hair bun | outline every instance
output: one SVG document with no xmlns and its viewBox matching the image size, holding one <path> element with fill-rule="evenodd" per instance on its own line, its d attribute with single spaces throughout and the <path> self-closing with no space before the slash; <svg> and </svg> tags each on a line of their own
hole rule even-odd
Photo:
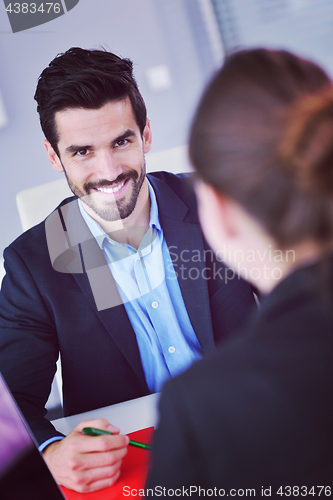
<svg viewBox="0 0 333 500">
<path fill-rule="evenodd" d="M 318 94 L 309 94 L 297 100 L 288 117 L 285 136 L 278 149 L 281 156 L 289 170 L 294 174 L 300 189 L 314 195 L 333 194 L 333 86 L 323 88 Z"/>
</svg>

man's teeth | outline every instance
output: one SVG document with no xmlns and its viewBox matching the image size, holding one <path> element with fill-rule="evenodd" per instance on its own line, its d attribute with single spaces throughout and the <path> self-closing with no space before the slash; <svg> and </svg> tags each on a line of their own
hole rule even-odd
<svg viewBox="0 0 333 500">
<path fill-rule="evenodd" d="M 125 181 L 123 182 L 117 186 L 113 188 L 109 187 L 95 188 L 99 191 L 105 193 L 115 193 L 120 190 L 123 186 L 125 182 Z"/>
</svg>

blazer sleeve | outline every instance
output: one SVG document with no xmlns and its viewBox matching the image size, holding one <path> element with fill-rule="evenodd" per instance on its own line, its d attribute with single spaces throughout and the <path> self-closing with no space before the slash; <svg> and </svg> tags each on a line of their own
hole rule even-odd
<svg viewBox="0 0 333 500">
<path fill-rule="evenodd" d="M 53 378 L 56 370 L 56 363 L 59 351 L 56 331 L 50 305 L 47 306 L 29 268 L 16 250 L 12 247 L 8 247 L 4 252 L 6 274 L 3 280 L 0 298 L 0 370 L 39 444 L 54 436 L 60 435 L 45 417 L 46 412 L 45 405 L 49 395 Z M 39 266 L 38 261 L 34 265 Z"/>
<path fill-rule="evenodd" d="M 196 497 L 194 488 L 198 487 L 201 484 L 200 459 L 194 433 L 190 423 L 190 418 L 191 413 L 186 403 L 179 378 L 175 384 L 175 380 L 166 383 L 163 389 L 159 403 L 159 410 L 160 420 L 154 435 L 153 449 L 154 449 L 146 484 L 146 488 L 152 489 L 154 493 L 153 498 L 161 496 L 160 491 L 165 488 L 166 489 L 180 490 L 174 494 L 182 497 L 187 495 L 184 489 L 189 493 L 192 487 L 192 496 Z"/>
</svg>

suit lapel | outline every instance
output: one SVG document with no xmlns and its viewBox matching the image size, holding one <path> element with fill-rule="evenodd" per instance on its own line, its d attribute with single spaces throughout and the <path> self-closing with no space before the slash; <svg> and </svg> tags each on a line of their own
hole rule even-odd
<svg viewBox="0 0 333 500">
<path fill-rule="evenodd" d="M 123 305 L 115 282 L 101 250 L 82 217 L 76 199 L 60 207 L 57 212 L 51 214 L 53 218 L 53 228 L 58 228 L 60 219 L 63 233 L 62 241 L 67 241 L 62 253 L 58 251 L 58 259 L 64 266 L 64 262 L 68 263 L 67 268 L 56 269 L 62 272 L 71 273 L 74 279 L 89 303 L 94 312 L 102 323 L 117 346 L 142 382 L 145 391 L 149 392 L 146 384 L 135 334 L 125 309 Z M 66 253 L 70 253 L 70 258 L 66 257 Z M 49 222 L 49 230 L 50 234 L 51 227 Z"/>
<path fill-rule="evenodd" d="M 189 209 L 170 187 L 156 178 L 148 176 L 154 188 L 158 204 L 160 221 L 178 279 L 183 298 L 191 323 L 204 352 L 215 348 L 211 318 L 209 296 L 207 284 L 205 278 L 204 243 L 199 223 L 196 217 L 194 222 L 187 222 L 186 219 Z"/>
</svg>

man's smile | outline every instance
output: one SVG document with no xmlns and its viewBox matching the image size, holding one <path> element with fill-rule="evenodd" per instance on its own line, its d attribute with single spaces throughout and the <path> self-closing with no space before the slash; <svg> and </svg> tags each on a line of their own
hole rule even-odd
<svg viewBox="0 0 333 500">
<path fill-rule="evenodd" d="M 120 183 L 115 187 L 108 187 L 94 188 L 98 191 L 104 193 L 112 193 L 112 194 L 117 192 L 124 186 L 125 182 L 126 181 L 124 181 Z"/>
<path fill-rule="evenodd" d="M 107 200 L 109 195 L 112 195 L 112 199 L 119 199 L 126 195 L 127 188 L 131 179 L 135 182 L 138 176 L 134 170 L 133 172 L 125 173 L 121 174 L 118 178 L 113 181 L 104 180 L 94 183 L 88 182 L 84 188 L 87 195 L 90 195 L 105 196 Z"/>
</svg>

